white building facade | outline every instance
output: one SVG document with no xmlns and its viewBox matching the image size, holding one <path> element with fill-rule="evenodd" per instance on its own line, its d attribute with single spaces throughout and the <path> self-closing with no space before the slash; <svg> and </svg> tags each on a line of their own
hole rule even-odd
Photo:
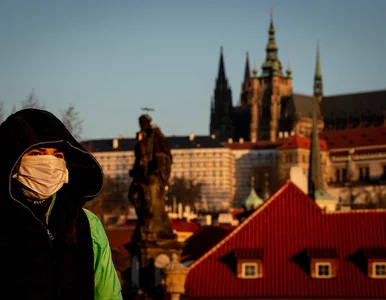
<svg viewBox="0 0 386 300">
<path fill-rule="evenodd" d="M 209 210 L 227 210 L 231 207 L 234 196 L 234 157 L 231 149 L 228 148 L 208 136 L 195 136 L 192 134 L 188 136 L 176 137 L 168 137 L 168 142 L 171 149 L 173 160 L 170 184 L 172 184 L 174 177 L 183 178 L 191 180 L 195 183 L 201 183 L 202 208 Z M 94 156 L 100 164 L 106 177 L 122 180 L 129 185 L 132 179 L 128 175 L 130 170 L 133 166 L 135 159 L 134 153 L 135 139 L 127 139 L 122 138 L 118 139 L 93 140 L 82 143 Z"/>
</svg>

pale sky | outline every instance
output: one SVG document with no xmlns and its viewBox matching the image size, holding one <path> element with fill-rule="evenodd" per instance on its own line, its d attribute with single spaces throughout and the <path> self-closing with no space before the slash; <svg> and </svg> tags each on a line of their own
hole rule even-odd
<svg viewBox="0 0 386 300">
<path fill-rule="evenodd" d="M 84 120 L 82 139 L 114 138 L 122 134 L 127 137 L 134 137 L 138 127 L 137 117 L 142 113 L 140 107 L 150 107 L 156 110 L 150 114 L 166 135 L 208 134 L 210 102 L 218 69 L 220 46 L 224 47 L 225 69 L 232 91 L 233 103 L 238 104 L 246 54 L 249 50 L 250 62 L 260 68 L 265 59 L 265 47 L 267 43 L 270 12 L 272 7 L 280 60 L 285 68 L 289 62 L 293 71 L 293 86 L 296 93 L 312 94 L 316 46 L 319 40 L 325 95 L 385 89 L 386 53 L 386 0 L 284 0 L 268 1 L 258 0 L 185 1 L 73 0 L 60 1 L 48 0 L 2 0 L 0 4 L 0 101 L 4 102 L 7 115 L 15 104 L 20 109 L 20 103 L 33 90 L 47 110 L 59 115 L 59 110 L 74 104 Z"/>
</svg>

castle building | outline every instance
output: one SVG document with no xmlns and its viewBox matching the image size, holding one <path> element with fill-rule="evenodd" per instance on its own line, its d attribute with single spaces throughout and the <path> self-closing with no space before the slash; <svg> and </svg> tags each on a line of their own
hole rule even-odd
<svg viewBox="0 0 386 300">
<path fill-rule="evenodd" d="M 234 157 L 231 149 L 226 147 L 222 144 L 209 136 L 197 136 L 191 134 L 188 136 L 176 136 L 166 137 L 171 149 L 173 160 L 170 184 L 172 184 L 175 177 L 191 180 L 195 183 L 201 183 L 201 196 L 206 210 L 228 210 L 232 204 L 232 200 L 234 196 Z M 108 139 L 84 141 L 83 146 L 91 152 L 100 164 L 106 177 L 117 179 L 125 183 L 128 187 L 132 180 L 128 175 L 135 161 L 134 150 L 136 140 L 132 138 L 119 138 L 117 139 Z"/>
<path fill-rule="evenodd" d="M 228 139 L 250 141 L 254 142 L 258 140 L 275 141 L 281 136 L 290 134 L 309 137 L 312 131 L 312 121 L 313 99 L 317 99 L 317 126 L 319 131 L 367 127 L 377 127 L 386 125 L 386 91 L 377 91 L 345 95 L 324 96 L 319 46 L 317 47 L 313 94 L 310 96 L 294 93 L 292 86 L 293 79 L 290 65 L 284 73 L 278 53 L 278 46 L 276 42 L 274 22 L 271 15 L 269 30 L 269 37 L 266 49 L 266 57 L 260 72 L 254 67 L 251 75 L 248 52 L 246 58 L 244 78 L 242 83 L 239 103 L 233 107 L 232 100 L 232 93 L 226 77 L 223 48 L 221 47 L 219 68 L 211 107 L 210 122 L 210 132 L 220 141 L 227 143 Z"/>
</svg>

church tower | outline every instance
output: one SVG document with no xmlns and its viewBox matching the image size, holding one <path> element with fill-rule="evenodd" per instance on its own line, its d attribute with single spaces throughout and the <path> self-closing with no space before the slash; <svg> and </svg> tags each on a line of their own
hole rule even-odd
<svg viewBox="0 0 386 300">
<path fill-rule="evenodd" d="M 269 32 L 269 39 L 266 48 L 266 59 L 262 66 L 262 73 L 258 78 L 259 84 L 256 93 L 258 96 L 258 127 L 258 140 L 264 140 L 275 141 L 278 135 L 281 115 L 282 98 L 292 96 L 292 72 L 287 72 L 287 75 L 284 74 L 282 64 L 278 57 L 278 48 L 275 37 L 275 30 L 273 22 L 272 11 L 271 13 Z"/>
<path fill-rule="evenodd" d="M 214 99 L 212 100 L 211 111 L 210 134 L 215 136 L 219 141 L 226 141 L 231 138 L 233 133 L 232 122 L 232 99 L 231 90 L 228 84 L 225 72 L 225 68 L 223 54 L 223 49 L 221 46 L 220 54 L 220 58 L 218 74 L 216 81 L 215 89 L 214 94 Z"/>
</svg>

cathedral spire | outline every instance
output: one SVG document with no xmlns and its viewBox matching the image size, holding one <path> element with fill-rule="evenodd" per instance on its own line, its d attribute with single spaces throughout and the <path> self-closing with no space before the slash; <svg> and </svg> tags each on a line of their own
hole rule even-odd
<svg viewBox="0 0 386 300">
<path fill-rule="evenodd" d="M 244 79 L 244 84 L 250 82 L 251 77 L 250 74 L 249 58 L 249 54 L 247 51 L 246 56 L 245 70 Z"/>
<path fill-rule="evenodd" d="M 221 45 L 220 52 L 220 59 L 219 66 L 218 75 L 217 79 L 218 83 L 222 83 L 226 82 L 225 68 L 224 64 L 223 53 L 223 48 Z"/>
<path fill-rule="evenodd" d="M 320 193 L 324 193 L 324 183 L 322 170 L 321 163 L 321 157 L 319 139 L 319 135 L 317 121 L 318 108 L 319 104 L 316 99 L 313 99 L 312 124 L 312 130 L 310 152 L 309 161 L 308 184 L 308 195 L 314 200 L 316 192 Z"/>
<path fill-rule="evenodd" d="M 274 71 L 276 76 L 277 75 L 282 75 L 282 65 L 278 58 L 278 47 L 276 43 L 275 34 L 275 28 L 274 26 L 272 10 L 271 9 L 270 19 L 270 23 L 268 32 L 269 34 L 269 39 L 266 48 L 266 59 L 262 66 L 263 71 L 262 76 L 263 77 L 267 77 L 271 76 Z"/>
<path fill-rule="evenodd" d="M 247 106 L 249 105 L 251 101 L 252 90 L 252 81 L 250 72 L 249 59 L 249 55 L 247 51 L 246 56 L 245 70 L 244 79 L 242 83 L 241 89 L 240 102 L 241 106 Z"/>
<path fill-rule="evenodd" d="M 316 63 L 314 81 L 314 96 L 317 100 L 319 104 L 322 100 L 323 96 L 323 84 L 321 68 L 320 61 L 320 56 L 319 43 L 317 47 L 316 59 Z"/>
<path fill-rule="evenodd" d="M 222 141 L 226 141 L 233 136 L 232 117 L 232 99 L 231 90 L 228 84 L 225 72 L 225 68 L 223 52 L 223 46 L 220 49 L 220 58 L 218 71 L 218 75 L 216 81 L 214 93 L 214 107 L 211 119 L 210 126 L 210 135 L 214 134 L 218 140 Z"/>
</svg>

